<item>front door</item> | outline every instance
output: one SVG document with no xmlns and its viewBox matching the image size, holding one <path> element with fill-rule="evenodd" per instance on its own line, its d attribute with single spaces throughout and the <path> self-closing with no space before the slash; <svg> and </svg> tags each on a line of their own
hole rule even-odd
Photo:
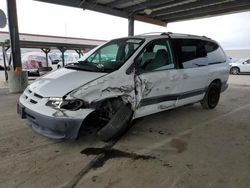
<svg viewBox="0 0 250 188">
<path fill-rule="evenodd" d="M 136 89 L 136 110 L 134 116 L 135 118 L 147 115 L 168 109 L 173 108 L 177 100 L 177 95 L 180 91 L 179 85 L 182 76 L 178 73 L 181 71 L 177 69 L 176 70 L 168 39 L 159 39 L 153 41 L 146 46 L 139 56 L 135 59 L 136 67 L 135 85 Z"/>
<path fill-rule="evenodd" d="M 250 59 L 249 59 L 245 61 L 243 66 L 242 67 L 242 72 L 250 72 Z"/>
</svg>

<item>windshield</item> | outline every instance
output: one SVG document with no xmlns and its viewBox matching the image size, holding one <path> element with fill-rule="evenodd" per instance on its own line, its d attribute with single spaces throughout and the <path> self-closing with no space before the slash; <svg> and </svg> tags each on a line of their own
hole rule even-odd
<svg viewBox="0 0 250 188">
<path fill-rule="evenodd" d="M 99 72 L 111 72 L 119 69 L 126 61 L 138 48 L 143 42 L 143 40 L 142 39 L 132 38 L 125 38 L 123 39 L 119 39 L 113 40 L 107 43 L 99 48 L 94 50 L 89 53 L 84 55 L 83 57 L 78 60 L 78 63 L 71 64 L 66 66 L 66 68 L 76 69 L 83 70 Z"/>
</svg>

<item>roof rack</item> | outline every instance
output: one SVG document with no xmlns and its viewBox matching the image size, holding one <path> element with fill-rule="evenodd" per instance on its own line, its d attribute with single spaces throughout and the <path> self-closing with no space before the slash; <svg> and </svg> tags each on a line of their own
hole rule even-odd
<svg viewBox="0 0 250 188">
<path fill-rule="evenodd" d="M 141 36 L 154 35 L 169 35 L 167 36 L 174 34 L 174 35 L 185 36 L 202 38 L 210 39 L 211 41 L 211 38 L 204 36 L 195 35 L 191 34 L 178 33 L 166 32 L 148 32 L 150 33 L 145 33 L 137 35 L 137 36 Z"/>
</svg>

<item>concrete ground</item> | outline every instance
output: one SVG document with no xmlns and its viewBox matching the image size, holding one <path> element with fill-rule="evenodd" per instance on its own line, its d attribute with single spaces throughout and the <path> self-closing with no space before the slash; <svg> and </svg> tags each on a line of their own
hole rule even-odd
<svg viewBox="0 0 250 188">
<path fill-rule="evenodd" d="M 220 102 L 216 109 L 207 111 L 202 109 L 200 105 L 187 106 L 138 119 L 126 134 L 116 142 L 110 143 L 104 143 L 98 140 L 92 130 L 86 130 L 78 141 L 58 141 L 45 138 L 33 132 L 16 114 L 16 103 L 19 95 L 9 94 L 7 89 L 0 89 L 0 187 L 34 187 L 38 188 L 51 187 L 81 187 L 102 188 L 107 187 L 132 188 L 149 188 L 153 187 L 172 188 L 249 188 L 250 182 L 250 123 L 249 119 L 250 107 L 250 75 L 230 76 L 228 90 L 222 94 Z M 106 145 L 108 149 L 103 149 Z"/>
</svg>

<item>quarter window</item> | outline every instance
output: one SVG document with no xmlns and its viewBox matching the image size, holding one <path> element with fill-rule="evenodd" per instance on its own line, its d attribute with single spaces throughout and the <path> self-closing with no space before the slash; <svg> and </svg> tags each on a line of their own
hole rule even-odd
<svg viewBox="0 0 250 188">
<path fill-rule="evenodd" d="M 206 41 L 205 45 L 204 45 L 207 52 L 208 53 L 215 51 L 220 47 L 216 44 L 208 41 Z"/>
<path fill-rule="evenodd" d="M 208 41 L 204 41 L 205 45 L 204 45 L 207 52 L 208 62 L 209 66 L 211 64 L 217 63 L 221 63 L 226 62 L 226 56 L 223 50 L 219 46 L 219 45 L 214 42 Z"/>
</svg>

